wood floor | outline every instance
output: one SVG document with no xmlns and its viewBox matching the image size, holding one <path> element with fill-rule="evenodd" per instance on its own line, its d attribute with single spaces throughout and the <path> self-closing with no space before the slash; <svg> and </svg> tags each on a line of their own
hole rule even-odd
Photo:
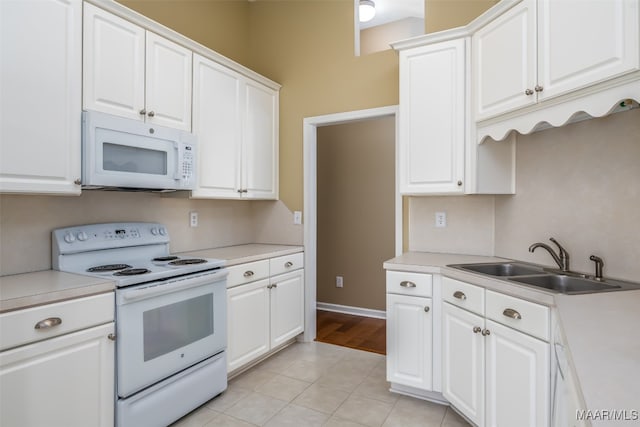
<svg viewBox="0 0 640 427">
<path fill-rule="evenodd" d="M 386 320 L 352 315 L 321 310 L 317 310 L 317 324 L 316 341 L 333 344 L 386 355 Z"/>
</svg>

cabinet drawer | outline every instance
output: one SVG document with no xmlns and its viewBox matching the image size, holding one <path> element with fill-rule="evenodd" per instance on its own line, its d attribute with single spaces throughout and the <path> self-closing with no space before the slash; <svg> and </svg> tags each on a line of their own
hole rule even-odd
<svg viewBox="0 0 640 427">
<path fill-rule="evenodd" d="M 74 299 L 57 303 L 4 313 L 0 315 L 0 351 L 33 342 L 39 341 L 93 326 L 113 322 L 115 309 L 114 292 Z"/>
<path fill-rule="evenodd" d="M 464 282 L 446 277 L 443 277 L 442 286 L 442 292 L 443 300 L 460 307 L 480 315 L 484 315 L 485 311 L 485 292 L 484 288 L 480 287 Z"/>
<path fill-rule="evenodd" d="M 486 291 L 486 317 L 500 323 L 541 339 L 549 342 L 550 327 L 549 322 L 550 313 L 548 307 L 502 294 L 491 291 Z"/>
<path fill-rule="evenodd" d="M 263 260 L 261 261 L 251 262 L 228 267 L 227 288 L 229 288 L 243 284 L 266 278 L 269 276 L 269 260 Z"/>
<path fill-rule="evenodd" d="M 432 294 L 432 274 L 387 271 L 386 276 L 386 288 L 387 293 L 430 297 Z"/>
<path fill-rule="evenodd" d="M 270 275 L 272 276 L 284 273 L 298 269 L 303 268 L 304 264 L 304 253 L 301 252 L 293 254 L 270 259 Z"/>
</svg>

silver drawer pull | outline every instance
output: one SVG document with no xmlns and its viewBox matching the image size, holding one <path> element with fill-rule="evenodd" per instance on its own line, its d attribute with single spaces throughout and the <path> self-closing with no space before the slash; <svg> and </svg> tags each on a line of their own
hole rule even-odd
<svg viewBox="0 0 640 427">
<path fill-rule="evenodd" d="M 454 297 L 461 300 L 466 300 L 467 298 L 466 296 L 463 292 L 459 291 L 455 291 L 453 294 Z"/>
<path fill-rule="evenodd" d="M 46 329 L 54 327 L 61 324 L 62 323 L 62 319 L 58 317 L 52 317 L 47 319 L 37 322 L 34 328 L 39 330 L 42 329 Z"/>
<path fill-rule="evenodd" d="M 522 317 L 518 311 L 508 308 L 503 311 L 503 315 L 510 318 L 518 320 L 522 318 Z"/>
<path fill-rule="evenodd" d="M 401 287 L 410 288 L 415 288 L 416 286 L 416 284 L 410 281 L 402 281 L 400 284 Z"/>
<path fill-rule="evenodd" d="M 244 273 L 244 277 L 252 277 L 254 274 L 254 272 L 250 270 Z"/>
<path fill-rule="evenodd" d="M 285 268 L 289 268 L 293 266 L 293 263 L 289 261 L 284 264 Z"/>
</svg>

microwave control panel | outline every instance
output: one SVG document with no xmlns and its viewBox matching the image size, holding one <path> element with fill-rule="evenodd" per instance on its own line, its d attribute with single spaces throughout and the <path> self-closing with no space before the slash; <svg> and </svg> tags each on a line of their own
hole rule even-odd
<svg viewBox="0 0 640 427">
<path fill-rule="evenodd" d="M 189 185 L 192 181 L 195 175 L 195 145 L 187 144 L 182 144 L 182 149 L 180 150 L 181 156 L 179 160 L 179 172 L 181 175 L 181 186 Z"/>
</svg>

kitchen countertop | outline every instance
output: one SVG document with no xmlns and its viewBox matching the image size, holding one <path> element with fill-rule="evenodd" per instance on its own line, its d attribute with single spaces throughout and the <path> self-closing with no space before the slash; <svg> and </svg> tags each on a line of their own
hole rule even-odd
<svg viewBox="0 0 640 427">
<path fill-rule="evenodd" d="M 605 410 L 626 410 L 627 416 L 633 416 L 632 411 L 640 411 L 640 290 L 634 290 L 577 295 L 567 295 L 535 289 L 529 289 L 517 284 L 503 281 L 478 274 L 445 267 L 451 264 L 509 261 L 503 258 L 449 254 L 410 252 L 384 262 L 384 269 L 441 274 L 485 287 L 549 305 L 555 307 L 569 351 L 569 360 L 574 369 L 587 409 L 592 411 Z M 612 421 L 593 419 L 592 426 L 620 425 L 621 421 Z M 627 421 L 625 425 L 639 425 L 640 420 Z"/>
<path fill-rule="evenodd" d="M 115 287 L 115 282 L 99 278 L 62 272 L 53 270 L 42 271 L 5 276 L 0 276 L 0 313 L 50 303 L 113 291 Z"/>
<path fill-rule="evenodd" d="M 182 255 L 186 255 L 194 257 L 221 259 L 225 260 L 225 266 L 229 266 L 281 256 L 288 255 L 295 253 L 302 252 L 303 246 L 280 245 L 270 244 L 246 244 L 241 245 L 184 252 Z"/>
</svg>

